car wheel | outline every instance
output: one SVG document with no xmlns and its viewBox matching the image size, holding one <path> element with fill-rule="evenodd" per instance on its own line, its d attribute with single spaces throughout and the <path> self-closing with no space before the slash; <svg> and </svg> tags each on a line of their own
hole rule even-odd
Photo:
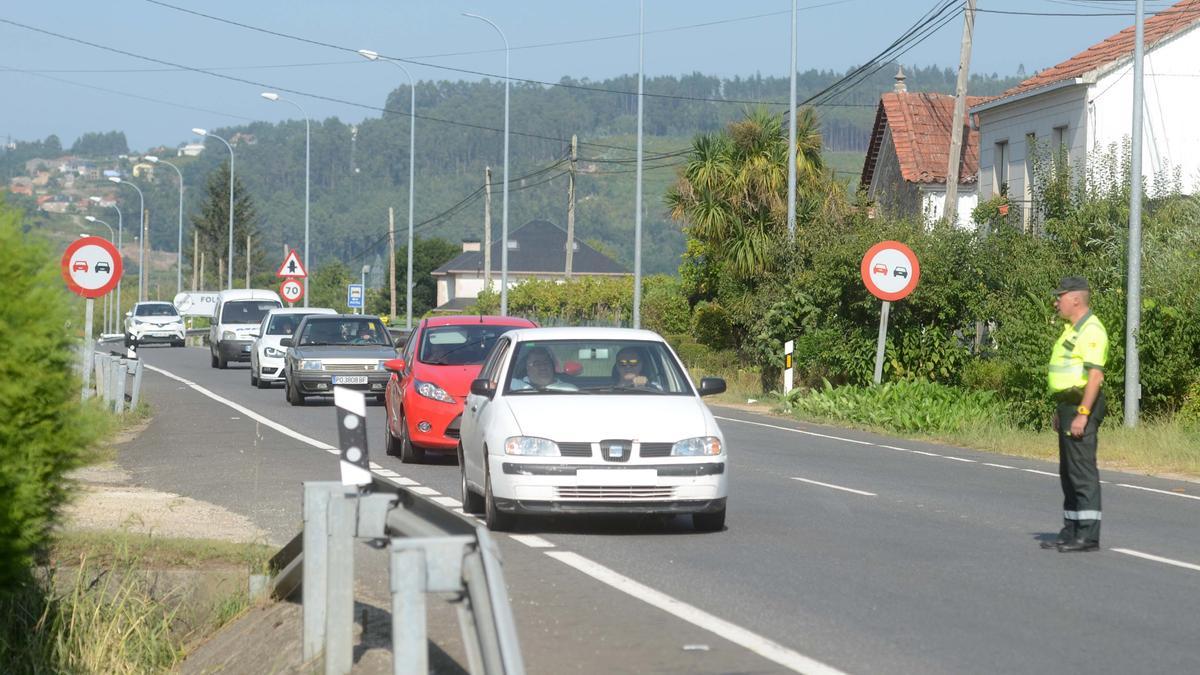
<svg viewBox="0 0 1200 675">
<path fill-rule="evenodd" d="M 461 500 L 464 513 L 471 514 L 479 514 L 484 512 L 485 508 L 485 499 L 476 493 L 470 490 L 467 480 L 463 449 L 460 442 L 458 449 L 458 461 L 460 466 L 461 486 Z"/>
<path fill-rule="evenodd" d="M 260 378 L 256 375 L 256 371 L 252 363 L 249 373 L 251 387 L 259 387 Z"/>
<path fill-rule="evenodd" d="M 185 347 L 185 341 L 183 340 L 179 340 L 172 343 L 172 347 L 176 348 L 180 348 Z"/>
<path fill-rule="evenodd" d="M 490 479 L 490 471 L 487 471 L 485 481 L 484 509 L 486 526 L 493 531 L 509 531 L 513 529 L 516 519 L 514 515 L 499 510 L 496 505 Z"/>
<path fill-rule="evenodd" d="M 218 369 L 228 369 L 228 361 L 222 354 L 221 355 L 218 348 L 217 361 L 217 365 L 216 363 Z"/>
<path fill-rule="evenodd" d="M 693 525 L 696 530 L 704 532 L 717 532 L 723 530 L 725 526 L 726 514 L 726 509 L 722 507 L 719 511 L 707 513 L 695 513 L 692 515 Z"/>
<path fill-rule="evenodd" d="M 211 368 L 218 368 L 218 358 L 216 354 L 210 350 L 211 364 Z"/>
<path fill-rule="evenodd" d="M 385 426 L 384 430 L 385 440 L 385 455 L 394 457 L 400 455 L 400 445 L 397 439 L 391 432 L 389 421 L 385 419 Z"/>
<path fill-rule="evenodd" d="M 402 411 L 398 419 L 401 434 L 399 439 L 400 451 L 400 456 L 402 463 L 422 463 L 425 458 L 424 450 L 412 444 L 409 434 L 406 417 Z"/>
<path fill-rule="evenodd" d="M 263 380 L 260 374 L 255 380 L 256 388 L 263 389 L 268 389 L 271 385 L 270 381 Z"/>
<path fill-rule="evenodd" d="M 285 381 L 286 396 L 287 402 L 293 406 L 303 406 L 305 402 L 305 396 L 298 391 L 298 388 L 293 386 L 290 381 Z"/>
</svg>

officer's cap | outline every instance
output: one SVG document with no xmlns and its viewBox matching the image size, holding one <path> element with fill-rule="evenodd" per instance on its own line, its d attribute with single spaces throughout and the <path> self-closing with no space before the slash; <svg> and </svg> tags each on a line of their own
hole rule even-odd
<svg viewBox="0 0 1200 675">
<path fill-rule="evenodd" d="M 1059 296 L 1065 293 L 1075 291 L 1090 291 L 1090 287 L 1086 278 L 1078 276 L 1069 276 L 1061 279 L 1058 287 L 1053 291 L 1054 295 Z"/>
</svg>

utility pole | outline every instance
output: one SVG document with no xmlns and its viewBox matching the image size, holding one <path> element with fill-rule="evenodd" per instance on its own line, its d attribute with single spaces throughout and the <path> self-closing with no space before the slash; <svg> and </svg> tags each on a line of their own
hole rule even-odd
<svg viewBox="0 0 1200 675">
<path fill-rule="evenodd" d="M 1131 146 L 1131 179 L 1127 298 L 1125 394 L 1124 403 L 1124 423 L 1126 427 L 1136 427 L 1138 423 L 1141 393 L 1138 335 L 1141 317 L 1141 243 L 1142 158 L 1144 61 L 1144 0 L 1136 0 L 1132 127 Z"/>
<path fill-rule="evenodd" d="M 577 150 L 577 135 L 573 134 L 571 139 L 570 154 L 570 163 L 568 187 L 567 231 L 565 253 L 565 278 L 569 280 L 572 276 L 573 262 L 575 215 L 576 198 L 575 193 Z"/>
<path fill-rule="evenodd" d="M 251 256 L 251 235 L 247 233 L 246 254 L 246 288 L 250 289 Z"/>
<path fill-rule="evenodd" d="M 491 168 L 485 166 L 485 178 L 484 189 L 485 193 L 484 206 L 484 237 L 483 246 L 484 268 L 484 287 L 490 291 L 492 287 L 492 266 L 491 251 L 492 247 L 491 232 Z"/>
<path fill-rule="evenodd" d="M 225 262 L 224 258 L 218 258 L 218 278 L 226 278 L 225 267 Z M 227 278 L 227 283 L 230 288 L 232 288 L 231 282 Z"/>
<path fill-rule="evenodd" d="M 200 251 L 199 257 L 198 278 L 198 283 L 193 290 L 202 290 L 204 287 L 204 279 L 205 265 L 204 267 L 205 259 L 204 261 L 205 253 Z"/>
<path fill-rule="evenodd" d="M 965 117 L 966 92 L 968 84 L 976 0 L 966 0 L 960 58 L 956 89 L 956 97 L 951 127 L 951 141 L 946 179 L 946 193 L 943 213 L 947 222 L 953 226 L 957 221 L 958 180 L 963 141 L 963 129 L 967 121 Z"/>
<path fill-rule="evenodd" d="M 198 289 L 197 285 L 198 281 L 198 257 L 200 255 L 198 244 L 198 231 L 194 231 L 194 237 L 192 261 L 192 291 L 196 291 Z"/>
<path fill-rule="evenodd" d="M 390 301 L 390 313 L 389 320 L 394 322 L 397 314 L 397 305 L 395 289 L 396 281 L 395 231 L 394 228 L 394 208 L 388 207 L 389 227 L 389 257 L 390 279 L 389 289 Z"/>
<path fill-rule="evenodd" d="M 790 241 L 794 242 L 795 236 L 796 204 L 797 174 L 797 139 L 796 81 L 797 61 L 797 30 L 796 26 L 797 0 L 792 0 L 790 22 L 791 37 L 790 44 L 790 70 L 789 74 L 790 86 L 789 94 L 788 161 L 787 229 Z"/>
<path fill-rule="evenodd" d="M 139 302 L 148 299 L 149 285 L 149 273 L 145 266 L 145 257 L 143 254 L 139 260 Z M 148 238 L 149 222 L 149 213 L 148 209 L 144 209 L 142 215 L 142 222 L 141 243 L 140 250 L 144 252 L 150 246 L 150 242 Z"/>
</svg>

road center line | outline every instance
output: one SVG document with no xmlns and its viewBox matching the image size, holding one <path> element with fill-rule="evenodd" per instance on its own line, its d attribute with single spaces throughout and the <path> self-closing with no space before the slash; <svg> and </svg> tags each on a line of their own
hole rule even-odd
<svg viewBox="0 0 1200 675">
<path fill-rule="evenodd" d="M 537 535 L 524 535 L 514 534 L 509 537 L 516 541 L 532 548 L 554 548 L 556 545 Z"/>
<path fill-rule="evenodd" d="M 948 455 L 943 458 L 966 463 L 977 463 L 977 460 L 953 456 L 948 456 Z"/>
<path fill-rule="evenodd" d="M 868 492 L 822 482 L 798 477 L 791 477 L 792 480 L 798 481 L 852 493 L 865 496 L 878 496 L 876 493 Z"/>
<path fill-rule="evenodd" d="M 1144 559 L 1162 563 L 1195 571 L 1200 571 L 1200 565 L 1184 562 L 1129 549 L 1119 548 L 1111 548 L 1112 551 Z"/>
<path fill-rule="evenodd" d="M 1169 491 L 1122 483 L 1117 483 L 1118 486 L 1145 491 L 1163 494 L 1176 497 L 1181 497 L 1196 500 L 1200 500 L 1200 496 L 1192 495 Z"/>
<path fill-rule="evenodd" d="M 986 466 L 1003 469 L 1007 469 L 1012 470 L 1016 468 L 1012 466 L 1002 464 L 985 462 L 983 464 Z"/>
<path fill-rule="evenodd" d="M 875 443 L 803 430 L 787 427 L 733 418 L 718 416 L 713 415 L 715 419 L 775 429 L 817 437 L 841 441 L 854 444 L 872 446 L 876 445 Z"/>
<path fill-rule="evenodd" d="M 563 551 L 546 551 L 547 555 L 605 584 L 740 646 L 793 671 L 815 675 L 840 675 L 841 671 L 797 652 L 782 645 L 649 587 L 575 553 Z"/>
</svg>

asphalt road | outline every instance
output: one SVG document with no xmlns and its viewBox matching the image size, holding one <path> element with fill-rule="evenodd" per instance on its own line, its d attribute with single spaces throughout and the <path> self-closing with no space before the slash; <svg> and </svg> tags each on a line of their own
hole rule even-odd
<svg viewBox="0 0 1200 675">
<path fill-rule="evenodd" d="M 501 536 L 508 581 L 530 672 L 760 672 L 819 671 L 822 664 L 846 672 L 974 673 L 1200 672 L 1200 624 L 1195 616 L 1200 587 L 1200 484 L 1102 471 L 1105 514 L 1102 552 L 1064 555 L 1037 545 L 1057 532 L 1062 507 L 1055 465 L 816 426 L 715 407 L 730 449 L 731 491 L 727 531 L 697 535 L 685 519 L 562 519 L 526 521 L 517 536 Z M 161 450 L 122 458 L 144 483 L 224 505 L 253 519 L 283 542 L 298 530 L 301 480 L 335 478 L 335 457 L 257 422 L 246 411 L 324 443 L 337 444 L 332 404 L 288 407 L 281 389 L 251 389 L 245 365 L 221 372 L 210 368 L 206 349 L 146 348 L 146 388 L 157 419 L 146 434 Z M 382 454 L 382 406 L 371 405 L 367 411 L 373 461 L 455 506 L 459 471 L 453 463 L 410 466 Z M 367 582 L 386 589 L 386 578 Z"/>
</svg>

